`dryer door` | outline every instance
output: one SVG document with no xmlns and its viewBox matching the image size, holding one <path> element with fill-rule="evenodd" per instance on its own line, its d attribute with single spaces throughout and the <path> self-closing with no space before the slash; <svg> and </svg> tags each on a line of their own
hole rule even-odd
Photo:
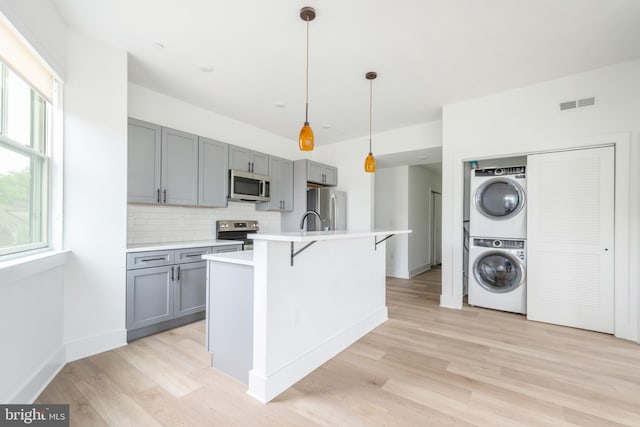
<svg viewBox="0 0 640 427">
<path fill-rule="evenodd" d="M 477 281 L 482 287 L 491 292 L 498 293 L 504 293 L 512 291 L 523 283 L 525 276 L 525 272 L 523 266 L 516 257 L 507 252 L 501 251 L 490 251 L 478 258 L 474 264 L 473 273 Z"/>
<path fill-rule="evenodd" d="M 491 219 L 507 219 L 514 216 L 523 209 L 525 201 L 524 191 L 520 185 L 513 180 L 505 178 L 496 178 L 487 181 L 476 190 L 475 199 L 476 208 L 485 216 Z"/>
</svg>

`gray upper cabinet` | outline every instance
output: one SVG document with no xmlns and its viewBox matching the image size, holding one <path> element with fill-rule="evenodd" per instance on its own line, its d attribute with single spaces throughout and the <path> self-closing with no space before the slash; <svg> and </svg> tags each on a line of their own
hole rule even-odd
<svg viewBox="0 0 640 427">
<path fill-rule="evenodd" d="M 141 203 L 182 205 L 195 206 L 198 201 L 198 138 L 194 135 L 134 119 L 129 118 L 128 125 L 128 202 Z"/>
<path fill-rule="evenodd" d="M 338 172 L 337 168 L 332 166 L 326 165 L 324 165 L 325 184 L 329 186 L 337 186 L 338 180 Z"/>
<path fill-rule="evenodd" d="M 199 206 L 215 207 L 227 207 L 228 179 L 228 172 L 229 168 L 228 159 L 228 152 L 229 148 L 228 144 L 199 136 L 198 203 Z"/>
<path fill-rule="evenodd" d="M 256 174 L 268 176 L 269 174 L 269 156 L 264 153 L 252 151 L 252 172 Z"/>
<path fill-rule="evenodd" d="M 158 203 L 160 199 L 161 181 L 161 158 L 162 154 L 161 141 L 161 127 L 153 124 L 130 118 L 128 122 L 128 202 L 141 203 Z"/>
<path fill-rule="evenodd" d="M 269 175 L 269 157 L 267 154 L 250 150 L 246 148 L 232 145 L 229 145 L 229 169 L 245 171 L 261 175 Z"/>
<path fill-rule="evenodd" d="M 324 174 L 323 169 L 323 165 L 319 163 L 307 160 L 307 181 L 315 183 L 323 183 L 323 178 Z"/>
<path fill-rule="evenodd" d="M 162 127 L 162 177 L 161 181 L 163 185 L 162 196 L 162 202 L 167 204 L 196 206 L 198 202 L 198 136 L 169 128 Z"/>
<path fill-rule="evenodd" d="M 256 204 L 256 210 L 262 210 L 289 211 L 293 209 L 293 162 L 288 160 L 272 156 L 269 156 L 269 170 L 271 179 L 270 184 L 270 201 Z"/>
<path fill-rule="evenodd" d="M 337 176 L 337 168 L 332 166 L 326 165 L 316 162 L 307 159 L 307 182 L 329 186 L 337 186 L 338 177 Z"/>
</svg>

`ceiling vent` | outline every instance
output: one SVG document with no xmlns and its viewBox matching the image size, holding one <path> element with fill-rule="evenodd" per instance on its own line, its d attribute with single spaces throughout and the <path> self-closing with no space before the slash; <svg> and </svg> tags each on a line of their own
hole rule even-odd
<svg viewBox="0 0 640 427">
<path fill-rule="evenodd" d="M 567 101 L 559 103 L 560 111 L 595 105 L 595 97 L 588 97 L 590 98 L 585 98 L 577 100 Z"/>
</svg>

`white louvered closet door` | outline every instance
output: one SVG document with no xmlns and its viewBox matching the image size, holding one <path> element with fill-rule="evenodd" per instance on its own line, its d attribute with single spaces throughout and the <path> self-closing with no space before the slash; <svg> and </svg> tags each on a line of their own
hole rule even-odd
<svg viewBox="0 0 640 427">
<path fill-rule="evenodd" d="M 609 333 L 614 330 L 614 147 L 596 148 L 528 156 L 527 169 L 528 216 L 527 293 L 527 318 L 533 320 Z"/>
</svg>

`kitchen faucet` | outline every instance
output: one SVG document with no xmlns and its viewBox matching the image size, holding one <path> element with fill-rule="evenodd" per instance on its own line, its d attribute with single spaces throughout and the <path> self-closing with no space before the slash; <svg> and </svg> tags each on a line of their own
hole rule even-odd
<svg viewBox="0 0 640 427">
<path fill-rule="evenodd" d="M 305 220 L 308 216 L 309 215 L 315 215 L 318 219 L 320 222 L 320 228 L 322 224 L 322 220 L 318 212 L 314 210 L 307 210 L 303 215 L 301 219 L 300 225 L 300 229 L 303 230 L 304 228 L 304 224 Z"/>
</svg>

